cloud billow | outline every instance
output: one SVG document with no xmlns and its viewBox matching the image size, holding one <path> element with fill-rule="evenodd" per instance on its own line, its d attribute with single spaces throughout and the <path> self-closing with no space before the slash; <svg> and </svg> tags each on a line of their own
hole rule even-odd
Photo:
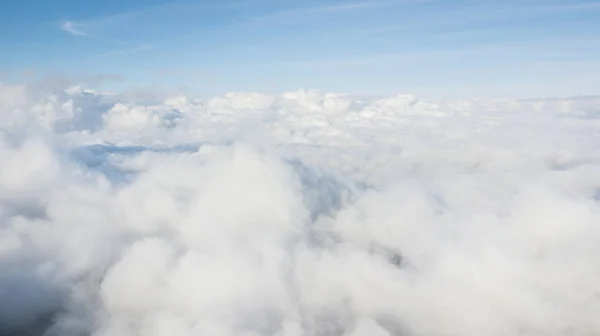
<svg viewBox="0 0 600 336">
<path fill-rule="evenodd" d="M 0 110 L 3 116 L 0 147 L 0 243 L 0 276 L 0 335 L 78 335 L 306 335 L 593 335 L 600 327 L 594 312 L 598 311 L 600 218 L 597 125 L 593 111 L 600 101 L 588 98 L 555 101 L 484 101 L 426 102 L 409 95 L 382 99 L 304 91 L 273 96 L 250 93 L 231 94 L 206 101 L 182 97 L 159 104 L 145 104 L 100 93 L 71 90 L 67 93 L 42 95 L 4 85 L 0 89 L 21 94 L 0 94 Z M 95 116 L 84 123 L 81 116 Z"/>
</svg>

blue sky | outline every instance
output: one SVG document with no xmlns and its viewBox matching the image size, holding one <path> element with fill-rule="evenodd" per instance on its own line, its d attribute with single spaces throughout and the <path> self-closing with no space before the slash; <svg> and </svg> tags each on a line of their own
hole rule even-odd
<svg viewBox="0 0 600 336">
<path fill-rule="evenodd" d="M 372 94 L 412 93 L 437 98 L 484 96 L 565 96 L 585 94 L 600 94 L 600 1 L 584 0 L 518 0 L 495 1 L 453 0 L 221 0 L 142 0 L 73 1 L 24 0 L 1 2 L 0 7 L 0 42 L 4 51 L 0 54 L 0 80 L 21 81 L 25 74 L 56 74 L 74 76 L 80 79 L 107 79 L 102 85 L 107 88 L 148 87 L 181 88 L 208 95 L 231 91 L 279 92 L 304 88 Z"/>
</svg>

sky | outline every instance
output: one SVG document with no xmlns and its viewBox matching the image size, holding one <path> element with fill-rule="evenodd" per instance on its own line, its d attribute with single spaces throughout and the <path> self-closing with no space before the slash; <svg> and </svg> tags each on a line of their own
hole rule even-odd
<svg viewBox="0 0 600 336">
<path fill-rule="evenodd" d="M 80 87 L 49 93 L 37 86 L 0 84 L 0 335 L 88 336 L 198 336 L 431 336 L 435 335 L 488 336 L 548 336 L 597 335 L 600 328 L 600 155 L 600 97 L 516 100 L 481 99 L 434 102 L 411 96 L 368 97 L 302 90 L 275 95 L 237 92 L 206 99 L 181 95 L 153 103 L 107 92 L 92 92 Z"/>
<path fill-rule="evenodd" d="M 62 336 L 196 336 L 433 336 L 543 336 L 600 335 L 600 148 L 599 3 L 576 1 L 452 1 L 376 0 L 368 2 L 297 0 L 163 1 L 76 1 L 0 0 L 0 206 L 0 335 Z"/>
<path fill-rule="evenodd" d="M 42 0 L 0 3 L 0 44 L 4 50 L 0 56 L 0 81 L 17 82 L 45 75 L 61 75 L 108 89 L 135 87 L 173 88 L 211 95 L 232 91 L 254 91 L 276 93 L 303 88 L 340 92 L 375 94 L 409 93 L 432 98 L 449 98 L 482 96 L 505 97 L 550 97 L 600 94 L 600 2 L 589 0 L 518 0 L 496 1 L 455 0 L 320 0 L 230 0 L 226 1 L 156 0 L 111 0 L 87 2 L 66 0 L 54 3 Z"/>
</svg>

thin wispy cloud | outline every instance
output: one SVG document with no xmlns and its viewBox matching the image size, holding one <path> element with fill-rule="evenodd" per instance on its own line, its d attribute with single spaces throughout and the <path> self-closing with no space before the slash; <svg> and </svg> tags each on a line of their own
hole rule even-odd
<svg viewBox="0 0 600 336">
<path fill-rule="evenodd" d="M 181 13 L 190 12 L 206 9 L 207 10 L 216 8 L 218 6 L 210 2 L 207 4 L 198 2 L 176 1 L 163 2 L 157 4 L 145 5 L 132 9 L 114 12 L 110 14 L 97 16 L 80 22 L 81 25 L 98 30 L 126 25 L 137 20 L 144 21 L 145 19 L 159 17 L 165 18 L 174 17 Z M 229 8 L 238 8 L 232 5 Z"/>
<path fill-rule="evenodd" d="M 233 69 L 249 73 L 270 71 L 274 75 L 260 83 L 262 89 L 272 91 L 280 87 L 292 89 L 299 85 L 313 86 L 308 76 L 313 75 L 326 88 L 346 85 L 346 78 L 357 77 L 355 82 L 366 83 L 374 80 L 375 74 L 381 75 L 380 87 L 397 87 L 397 82 L 410 79 L 398 79 L 403 68 L 425 74 L 432 79 L 449 73 L 448 77 L 455 76 L 460 68 L 475 81 L 483 81 L 480 70 L 501 68 L 520 74 L 530 70 L 530 77 L 545 78 L 559 71 L 565 86 L 573 86 L 574 78 L 593 77 L 591 71 L 577 72 L 581 67 L 578 62 L 592 62 L 600 47 L 597 43 L 600 29 L 596 22 L 600 7 L 600 0 L 579 0 L 567 1 L 527 0 L 486 1 L 468 0 L 453 1 L 433 0 L 243 0 L 217 1 L 163 0 L 132 0 L 125 3 L 113 0 L 96 8 L 79 4 L 43 13 L 53 25 L 55 33 L 64 37 L 52 52 L 60 56 L 77 54 L 76 62 L 82 67 L 89 61 L 109 72 L 136 72 L 140 81 L 149 82 L 145 77 L 157 68 L 165 68 L 170 64 L 193 69 L 199 67 L 214 69 L 224 79 L 221 87 L 209 87 L 206 91 L 219 92 L 250 85 L 233 78 Z M 534 69 L 524 65 L 535 61 L 567 64 L 563 67 L 539 66 Z M 170 82 L 202 86 L 198 82 L 179 76 Z M 61 57 L 56 56 L 54 67 L 59 69 Z M 548 79 L 539 79 L 539 86 L 548 84 Z M 19 40 L 10 47 L 19 51 Z M 385 65 L 397 72 L 380 70 Z M 40 30 L 40 42 L 45 32 Z M 146 59 L 138 63 L 140 55 Z M 15 64 L 23 61 L 15 58 Z"/>
<path fill-rule="evenodd" d="M 80 36 L 90 38 L 94 40 L 100 41 L 115 46 L 119 46 L 122 48 L 99 54 L 93 55 L 92 54 L 91 58 L 101 58 L 121 55 L 135 53 L 145 51 L 154 48 L 154 46 L 149 44 L 137 45 L 134 43 L 129 43 L 119 40 L 112 39 L 90 34 L 78 28 L 74 22 L 70 21 L 64 21 L 60 23 L 60 28 L 64 31 L 72 35 L 76 36 Z"/>
<path fill-rule="evenodd" d="M 312 6 L 306 6 L 295 8 L 286 9 L 272 13 L 267 14 L 256 18 L 250 21 L 257 22 L 264 22 L 277 21 L 281 19 L 298 18 L 306 17 L 307 15 L 324 14 L 332 14 L 350 12 L 389 5 L 392 5 L 407 2 L 405 1 L 394 1 L 385 0 L 381 1 L 366 1 L 331 4 Z"/>
<path fill-rule="evenodd" d="M 476 33 L 482 31 L 481 24 L 490 25 L 497 25 L 490 28 L 485 28 L 482 30 L 497 30 L 501 29 L 505 31 L 514 30 L 518 31 L 523 29 L 522 25 L 528 23 L 522 21 L 508 25 L 503 24 L 508 21 L 545 18 L 550 15 L 587 12 L 600 10 L 600 2 L 574 2 L 561 4 L 520 4 L 508 6 L 504 4 L 474 6 L 470 5 L 459 5 L 447 10 L 440 10 L 412 15 L 403 18 L 400 23 L 385 24 L 345 30 L 345 34 L 373 34 L 377 35 L 382 34 L 389 36 L 399 33 L 424 33 L 445 34 L 449 32 L 458 30 L 462 33 L 472 32 Z M 520 36 L 517 32 L 514 36 Z"/>
<path fill-rule="evenodd" d="M 152 49 L 156 47 L 154 45 L 146 44 L 148 45 L 135 46 L 116 50 L 94 55 L 93 58 L 100 58 L 104 57 L 117 56 L 126 54 L 130 54 L 140 52 L 147 51 Z"/>
<path fill-rule="evenodd" d="M 117 45 L 124 45 L 128 43 L 117 39 L 108 38 L 92 34 L 83 30 L 79 28 L 82 24 L 71 21 L 63 21 L 60 25 L 60 29 L 72 35 L 85 37 L 93 39 L 107 43 Z"/>
<path fill-rule="evenodd" d="M 427 2 L 436 0 L 374 0 L 370 1 L 360 1 L 330 2 L 325 4 L 317 2 L 310 5 L 305 2 L 291 2 L 287 3 L 275 1 L 237 1 L 213 3 L 209 2 L 205 3 L 200 3 L 180 1 L 175 1 L 146 6 L 132 10 L 120 12 L 87 20 L 84 25 L 94 27 L 103 27 L 123 24 L 135 19 L 140 19 L 144 17 L 156 15 L 175 16 L 183 12 L 222 10 L 228 11 L 229 10 L 233 11 L 245 9 L 252 9 L 257 10 L 264 9 L 264 14 L 254 18 L 257 19 L 297 14 L 297 15 L 308 14 L 344 12 L 380 6 L 404 3 Z M 293 3 L 302 4 L 301 6 L 294 6 Z M 274 12 L 273 8 L 278 8 Z"/>
<path fill-rule="evenodd" d="M 64 21 L 60 23 L 60 28 L 64 31 L 72 35 L 79 36 L 92 37 L 89 34 L 77 28 L 76 28 L 74 23 L 70 21 Z"/>
<path fill-rule="evenodd" d="M 554 11 L 563 13 L 568 11 L 571 12 L 575 12 L 591 10 L 596 10 L 600 9 L 600 1 L 584 2 L 577 2 L 575 1 L 571 3 L 567 2 L 560 4 L 552 4 L 544 6 L 537 7 L 538 10 L 542 12 L 550 12 Z"/>
<path fill-rule="evenodd" d="M 366 1 L 362 2 L 354 2 L 332 5 L 326 5 L 313 7 L 303 8 L 297 10 L 294 12 L 301 13 L 330 13 L 350 11 L 357 10 L 374 7 L 396 4 L 399 2 L 397 1 Z"/>
<path fill-rule="evenodd" d="M 385 10 L 387 8 L 434 1 L 436 0 L 373 0 L 371 1 L 337 1 L 325 3 L 305 2 L 300 5 L 292 5 L 288 4 L 275 10 L 267 8 L 263 12 L 240 21 L 231 24 L 225 27 L 228 30 L 244 30 L 268 26 L 304 22 L 304 20 L 313 19 L 319 20 L 331 17 L 341 17 L 345 15 L 351 15 L 365 11 Z"/>
<path fill-rule="evenodd" d="M 586 46 L 600 48 L 600 43 L 589 39 L 573 40 L 554 38 L 543 41 L 526 41 L 510 40 L 499 42 L 483 42 L 466 46 L 454 46 L 390 53 L 370 53 L 354 56 L 325 58 L 296 61 L 281 62 L 280 64 L 290 67 L 296 67 L 300 69 L 323 68 L 345 68 L 370 65 L 382 64 L 399 66 L 411 64 L 418 62 L 438 62 L 459 61 L 467 56 L 481 58 L 488 58 L 494 55 L 503 54 L 507 56 L 504 62 L 529 64 L 533 61 L 538 62 L 552 62 L 558 65 L 569 64 L 575 57 L 577 61 L 590 60 L 590 56 L 587 52 L 578 51 L 578 47 Z M 510 59 L 508 55 L 520 55 L 519 59 Z"/>
</svg>

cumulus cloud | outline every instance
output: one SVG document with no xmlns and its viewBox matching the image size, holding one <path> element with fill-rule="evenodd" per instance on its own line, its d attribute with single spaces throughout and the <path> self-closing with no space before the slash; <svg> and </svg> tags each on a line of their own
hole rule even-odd
<svg viewBox="0 0 600 336">
<path fill-rule="evenodd" d="M 179 117 L 180 113 L 176 110 L 167 108 L 138 106 L 131 107 L 121 103 L 117 103 L 103 116 L 105 125 L 105 127 L 109 129 L 138 130 L 150 127 L 166 127 L 173 126 L 173 121 Z"/>
<path fill-rule="evenodd" d="M 0 142 L 0 325 L 0 334 L 79 335 L 324 335 L 589 335 L 600 330 L 596 312 L 600 307 L 600 265 L 596 257 L 600 251 L 600 153 L 597 139 L 599 98 L 522 101 L 470 101 L 426 102 L 408 95 L 377 99 L 305 90 L 274 96 L 255 93 L 232 93 L 204 101 L 179 95 L 160 104 L 72 88 L 59 93 L 29 94 L 26 88 L 0 86 L 1 115 L 28 122 L 2 122 Z M 248 131 L 264 135 L 248 141 Z"/>
<path fill-rule="evenodd" d="M 230 92 L 221 97 L 217 97 L 210 100 L 208 103 L 209 108 L 213 111 L 219 113 L 226 111 L 253 110 L 263 111 L 271 106 L 275 99 L 274 97 L 264 94 L 253 92 L 246 93 L 240 92 Z"/>
<path fill-rule="evenodd" d="M 7 112 L 12 110 L 18 107 L 22 107 L 27 101 L 27 92 L 25 87 L 21 85 L 11 85 L 0 83 L 0 111 Z"/>
</svg>

